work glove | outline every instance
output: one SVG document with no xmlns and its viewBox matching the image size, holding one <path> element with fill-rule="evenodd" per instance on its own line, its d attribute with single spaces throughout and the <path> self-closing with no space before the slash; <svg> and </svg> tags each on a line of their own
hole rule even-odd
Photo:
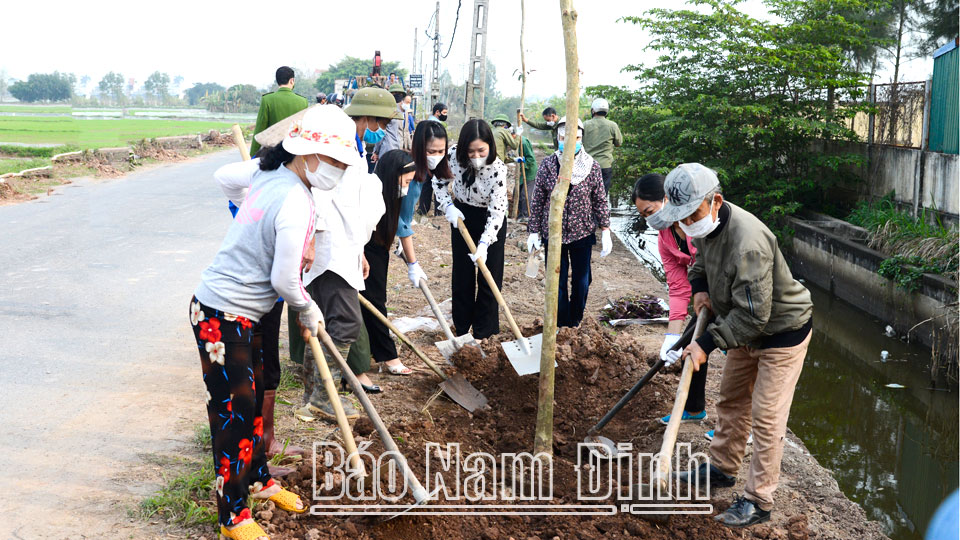
<svg viewBox="0 0 960 540">
<path fill-rule="evenodd" d="M 515 159 L 516 163 L 524 163 L 525 161 L 526 160 L 522 157 L 518 157 L 516 158 Z"/>
<path fill-rule="evenodd" d="M 420 280 L 426 281 L 428 280 L 427 276 L 419 264 L 419 262 L 407 263 L 408 269 L 408 277 L 412 283 L 413 287 L 419 287 Z"/>
<path fill-rule="evenodd" d="M 600 256 L 605 257 L 611 253 L 613 247 L 612 242 L 611 233 L 609 229 L 607 229 L 602 231 L 601 238 L 601 251 Z"/>
<path fill-rule="evenodd" d="M 515 134 L 519 136 L 523 134 L 523 131 L 524 129 L 522 125 L 517 125 L 519 126 L 515 126 L 514 131 Z"/>
<path fill-rule="evenodd" d="M 469 254 L 470 259 L 474 262 L 476 267 L 478 260 L 482 260 L 485 262 L 487 258 L 487 253 L 488 247 L 485 242 L 481 242 L 477 245 L 475 254 Z"/>
<path fill-rule="evenodd" d="M 671 350 L 666 353 L 664 361 L 664 365 L 667 367 L 671 366 L 679 360 L 681 356 L 682 350 Z"/>
<path fill-rule="evenodd" d="M 680 334 L 666 333 L 660 351 L 660 359 L 664 361 L 666 365 L 672 365 L 679 356 L 680 351 L 676 351 L 678 356 L 672 360 L 668 360 L 668 353 L 672 352 L 671 350 L 681 337 Z"/>
<path fill-rule="evenodd" d="M 324 324 L 324 318 L 320 309 L 314 300 L 311 301 L 307 309 L 299 313 L 298 319 L 301 324 L 310 331 L 311 335 L 315 337 L 318 335 L 318 327 Z"/>
<path fill-rule="evenodd" d="M 530 254 L 537 250 L 541 249 L 541 241 L 538 233 L 532 233 L 528 236 L 527 243 L 527 249 Z"/>
<path fill-rule="evenodd" d="M 457 228 L 458 224 L 458 218 L 465 221 L 465 216 L 454 204 L 450 203 L 446 208 L 444 212 L 445 213 L 445 217 L 452 227 Z"/>
</svg>

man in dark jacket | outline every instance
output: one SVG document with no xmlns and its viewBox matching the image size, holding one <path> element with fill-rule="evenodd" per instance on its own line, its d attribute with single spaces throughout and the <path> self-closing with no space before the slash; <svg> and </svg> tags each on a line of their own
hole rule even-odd
<svg viewBox="0 0 960 540">
<path fill-rule="evenodd" d="M 695 313 L 705 306 L 716 315 L 702 336 L 685 348 L 681 356 L 698 368 L 715 348 L 728 351 L 716 407 L 718 419 L 715 435 L 710 447 L 710 463 L 703 463 L 696 473 L 680 473 L 681 480 L 691 482 L 696 475 L 703 486 L 732 487 L 736 482 L 752 423 L 753 452 L 743 497 L 736 496 L 732 505 L 714 519 L 732 527 L 744 527 L 768 520 L 774 503 L 773 494 L 778 485 L 786 425 L 796 385 L 811 337 L 813 307 L 809 291 L 793 277 L 778 247 L 776 236 L 755 216 L 723 199 L 716 174 L 701 164 L 682 164 L 668 174 L 663 187 L 668 200 L 657 214 L 664 222 L 677 222 L 697 249 L 696 261 L 687 274 L 693 290 Z"/>
</svg>

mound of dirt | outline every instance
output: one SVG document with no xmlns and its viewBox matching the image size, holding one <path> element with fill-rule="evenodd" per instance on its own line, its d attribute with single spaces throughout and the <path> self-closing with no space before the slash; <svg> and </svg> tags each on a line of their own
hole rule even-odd
<svg viewBox="0 0 960 540">
<path fill-rule="evenodd" d="M 342 518 L 305 515 L 296 517 L 281 511 L 260 511 L 259 517 L 274 538 L 309 538 L 322 532 L 322 538 L 483 540 L 505 538 L 562 538 L 595 539 L 640 537 L 654 539 L 703 538 L 738 538 L 737 534 L 701 516 L 675 516 L 666 528 L 627 514 L 592 516 L 566 514 L 545 516 L 403 516 L 383 523 L 360 518 Z M 425 442 L 460 443 L 462 455 L 480 451 L 495 454 L 532 451 L 539 378 L 535 376 L 517 377 L 499 344 L 510 337 L 504 334 L 482 342 L 485 358 L 477 348 L 465 348 L 452 358 L 457 369 L 489 398 L 489 409 L 471 414 L 444 399 L 433 402 L 427 415 L 410 414 L 390 424 L 389 430 L 417 476 L 424 481 Z M 555 408 L 553 480 L 553 504 L 577 504 L 577 444 L 588 430 L 653 363 L 653 355 L 627 334 L 615 334 L 600 327 L 593 319 L 586 319 L 579 329 L 562 328 L 558 335 Z M 660 446 L 660 431 L 650 420 L 663 404 L 648 396 L 669 394 L 671 388 L 655 378 L 603 431 L 615 441 L 632 442 L 638 451 L 655 451 Z M 298 471 L 284 480 L 301 494 L 310 497 L 313 479 L 312 461 L 306 460 Z M 435 390 L 436 380 L 427 378 L 409 384 L 409 402 L 424 403 Z M 358 421 L 355 431 L 358 442 L 371 441 L 370 451 L 377 456 L 383 448 L 368 422 Z M 541 331 L 539 323 L 523 329 L 526 336 Z M 442 473 L 449 486 L 458 483 L 452 473 Z M 333 471 L 318 463 L 317 476 Z"/>
</svg>

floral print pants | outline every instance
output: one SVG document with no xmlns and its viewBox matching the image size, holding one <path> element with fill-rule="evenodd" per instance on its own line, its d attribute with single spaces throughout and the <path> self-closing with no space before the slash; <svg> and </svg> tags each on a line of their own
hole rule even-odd
<svg viewBox="0 0 960 540">
<path fill-rule="evenodd" d="M 263 396 L 262 332 L 256 332 L 255 323 L 244 317 L 234 315 L 205 306 L 194 297 L 190 304 L 190 318 L 198 349 L 206 392 L 207 411 L 210 424 L 218 506 L 219 524 L 233 525 L 251 517 L 246 501 L 249 494 L 270 486 L 273 482 L 269 474 L 263 440 L 263 420 L 261 415 Z"/>
</svg>

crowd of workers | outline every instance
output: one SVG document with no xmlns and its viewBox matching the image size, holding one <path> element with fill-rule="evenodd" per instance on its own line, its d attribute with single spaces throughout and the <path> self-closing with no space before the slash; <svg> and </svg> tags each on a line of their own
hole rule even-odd
<svg viewBox="0 0 960 540">
<path fill-rule="evenodd" d="M 213 262 L 205 271 L 188 309 L 201 361 L 211 431 L 221 534 L 229 538 L 266 538 L 247 508 L 247 496 L 272 500 L 282 511 L 304 512 L 304 502 L 273 480 L 285 472 L 267 462 L 276 453 L 303 453 L 303 449 L 281 445 L 274 432 L 274 409 L 280 376 L 279 331 L 284 302 L 288 310 L 291 361 L 302 365 L 304 394 L 295 416 L 304 421 L 335 421 L 334 406 L 321 383 L 317 363 L 324 362 L 346 391 L 333 351 L 323 348 L 323 359 L 304 353 L 304 343 L 322 327 L 367 393 L 384 392 L 368 375 L 373 360 L 383 375 L 405 377 L 412 371 L 401 362 L 389 331 L 375 316 L 361 310 L 358 293 L 386 316 L 388 266 L 397 241 L 412 287 L 429 278 L 414 249 L 415 215 L 433 212 L 450 222 L 452 316 L 455 334 L 483 339 L 500 333 L 499 311 L 492 289 L 474 268 L 481 259 L 501 288 L 508 209 L 508 163 L 517 162 L 520 225 L 526 222 L 530 252 L 546 247 L 550 195 L 559 179 L 563 148 L 573 144 L 574 164 L 563 214 L 558 325 L 578 327 L 583 317 L 591 279 L 592 256 L 599 228 L 601 258 L 611 253 L 610 198 L 614 149 L 624 141 L 604 99 L 593 101 L 590 120 L 560 118 L 552 107 L 542 111 L 542 121 L 519 117 L 528 125 L 551 133 L 554 150 L 537 166 L 531 142 L 506 116 L 465 121 L 455 142 L 447 138 L 447 105 L 435 104 L 427 121 L 414 122 L 403 84 L 359 88 L 345 107 L 338 96 L 318 95 L 315 106 L 293 92 L 293 70 L 283 66 L 275 73 L 279 89 L 263 96 L 251 148 L 255 159 L 226 165 L 215 173 L 235 218 Z M 733 486 L 752 427 L 754 451 L 744 495 L 716 518 L 730 526 L 751 525 L 768 519 L 778 478 L 788 412 L 811 333 L 812 305 L 808 291 L 791 276 L 771 232 L 752 215 L 723 198 L 716 173 L 699 164 L 682 164 L 665 177 L 647 174 L 636 182 L 631 199 L 648 224 L 657 229 L 670 292 L 670 320 L 660 356 L 669 363 L 687 357 L 698 369 L 683 420 L 703 420 L 707 355 L 717 349 L 727 352 L 710 460 L 695 473 L 701 485 Z M 705 305 L 714 317 L 703 336 L 679 352 L 672 352 L 692 299 L 695 314 Z M 360 416 L 348 398 L 337 396 L 348 419 Z M 477 245 L 472 251 L 456 228 L 461 221 Z M 279 126 L 280 136 L 262 145 L 255 139 L 269 132 Z"/>
</svg>

